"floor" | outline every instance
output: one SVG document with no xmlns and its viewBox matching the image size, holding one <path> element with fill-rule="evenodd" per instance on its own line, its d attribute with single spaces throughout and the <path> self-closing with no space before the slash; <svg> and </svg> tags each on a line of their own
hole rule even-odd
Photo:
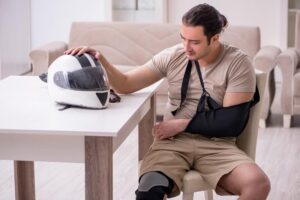
<svg viewBox="0 0 300 200">
<path fill-rule="evenodd" d="M 289 129 L 282 128 L 282 121 L 278 104 L 278 94 L 276 94 L 275 102 L 272 106 L 272 112 L 268 124 L 268 128 L 259 130 L 257 149 L 257 162 L 271 179 L 272 188 L 268 200 L 298 200 L 300 195 L 300 161 L 299 157 L 300 153 L 300 117 L 295 117 L 292 123 L 293 127 Z M 36 200 L 84 200 L 84 164 L 36 162 L 35 165 L 36 191 Z M 114 154 L 114 167 L 113 171 L 114 175 L 114 200 L 131 200 L 135 199 L 134 191 L 137 187 L 137 183 L 138 177 L 137 173 L 138 169 L 137 152 L 137 131 L 135 130 Z M 12 161 L 0 161 L 0 200 L 14 200 L 13 168 Z M 216 196 L 216 200 L 228 200 L 237 199 L 237 196 Z M 204 199 L 202 191 L 195 195 L 195 200 L 199 200 Z M 180 196 L 170 200 L 180 200 Z"/>
</svg>

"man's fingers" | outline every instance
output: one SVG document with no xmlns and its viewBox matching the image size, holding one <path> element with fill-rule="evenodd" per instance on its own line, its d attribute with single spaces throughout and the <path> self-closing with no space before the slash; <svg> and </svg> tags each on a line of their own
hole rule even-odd
<svg viewBox="0 0 300 200">
<path fill-rule="evenodd" d="M 82 48 L 78 50 L 77 55 L 80 55 L 84 53 L 89 53 L 87 52 L 91 51 L 91 49 L 85 46 L 83 47 Z"/>
<path fill-rule="evenodd" d="M 73 48 L 71 49 L 69 49 L 65 51 L 64 50 L 64 54 L 69 54 L 75 49 Z"/>
<path fill-rule="evenodd" d="M 89 53 L 90 54 L 94 57 L 99 60 L 101 54 L 99 54 L 101 53 L 97 51 L 86 46 L 83 46 L 81 47 L 69 49 L 64 52 L 64 54 L 73 55 L 80 55 L 85 53 Z"/>
<path fill-rule="evenodd" d="M 101 56 L 100 52 L 96 51 L 94 57 L 99 60 L 100 58 L 100 54 Z"/>
<path fill-rule="evenodd" d="M 155 136 L 159 135 L 158 134 L 158 130 L 153 127 L 152 131 L 152 135 Z"/>
<path fill-rule="evenodd" d="M 90 51 L 90 49 L 88 47 L 84 46 L 82 47 L 81 47 L 69 49 L 64 52 L 65 54 L 76 55 L 80 55 L 86 52 Z"/>
<path fill-rule="evenodd" d="M 160 135 L 159 138 L 161 140 L 168 138 L 164 135 Z"/>
<path fill-rule="evenodd" d="M 87 52 L 87 48 L 85 47 L 81 47 L 77 48 L 73 48 L 75 49 L 71 52 L 71 55 L 80 55 L 86 52 Z"/>
<path fill-rule="evenodd" d="M 153 127 L 152 130 L 152 135 L 155 136 L 155 132 Z"/>
</svg>

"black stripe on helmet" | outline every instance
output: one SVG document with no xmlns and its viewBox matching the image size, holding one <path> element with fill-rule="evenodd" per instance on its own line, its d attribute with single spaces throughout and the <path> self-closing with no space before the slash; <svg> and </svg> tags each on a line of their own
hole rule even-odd
<svg viewBox="0 0 300 200">
<path fill-rule="evenodd" d="M 87 67 L 88 67 L 92 66 L 92 62 L 91 64 L 89 60 L 85 55 L 86 54 L 82 54 L 80 55 L 75 55 L 76 58 L 79 62 L 82 68 Z"/>
<path fill-rule="evenodd" d="M 99 67 L 99 63 L 97 59 L 93 56 L 92 56 L 89 54 L 86 53 L 84 54 L 87 59 L 88 59 L 91 64 L 92 67 Z"/>
<path fill-rule="evenodd" d="M 108 96 L 108 92 L 103 92 L 105 93 L 96 93 L 96 94 L 102 105 L 103 106 L 104 106 L 107 100 Z"/>
</svg>

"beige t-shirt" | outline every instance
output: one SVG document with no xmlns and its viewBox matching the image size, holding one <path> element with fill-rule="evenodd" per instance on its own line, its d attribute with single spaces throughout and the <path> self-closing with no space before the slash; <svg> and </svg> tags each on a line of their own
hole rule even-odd
<svg viewBox="0 0 300 200">
<path fill-rule="evenodd" d="M 212 98 L 222 106 L 223 99 L 226 92 L 254 92 L 256 82 L 254 69 L 247 55 L 237 48 L 226 44 L 222 44 L 222 50 L 215 62 L 205 67 L 200 67 L 205 87 Z M 169 119 L 174 117 L 170 113 L 179 107 L 181 99 L 181 91 L 182 81 L 188 61 L 182 44 L 179 44 L 164 50 L 156 55 L 144 65 L 152 69 L 156 73 L 162 77 L 166 77 L 169 83 L 168 94 L 167 111 L 165 118 Z M 175 115 L 175 118 L 180 118 L 189 119 L 194 116 L 202 91 L 199 78 L 194 63 L 193 64 L 186 99 L 184 103 Z"/>
</svg>

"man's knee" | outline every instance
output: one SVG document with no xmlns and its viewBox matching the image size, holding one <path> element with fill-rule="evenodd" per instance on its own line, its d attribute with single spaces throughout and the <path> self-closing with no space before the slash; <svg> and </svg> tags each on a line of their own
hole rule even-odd
<svg viewBox="0 0 300 200">
<path fill-rule="evenodd" d="M 259 178 L 258 176 L 255 182 L 254 180 L 254 187 L 255 187 L 263 193 L 267 194 L 266 195 L 270 192 L 271 188 L 271 185 L 269 180 L 267 176 L 265 175 L 261 175 Z"/>
<path fill-rule="evenodd" d="M 250 193 L 257 196 L 264 197 L 262 198 L 258 198 L 261 199 L 265 199 L 268 195 L 270 191 L 271 187 L 271 186 L 270 182 L 268 178 L 265 174 L 261 174 L 254 177 L 242 188 L 242 192 Z"/>
<path fill-rule="evenodd" d="M 170 193 L 173 187 L 173 182 L 170 178 L 163 174 L 159 172 L 148 172 L 141 177 L 140 180 L 138 189 L 136 191 L 136 200 L 163 200 L 164 196 L 169 193 Z"/>
</svg>

